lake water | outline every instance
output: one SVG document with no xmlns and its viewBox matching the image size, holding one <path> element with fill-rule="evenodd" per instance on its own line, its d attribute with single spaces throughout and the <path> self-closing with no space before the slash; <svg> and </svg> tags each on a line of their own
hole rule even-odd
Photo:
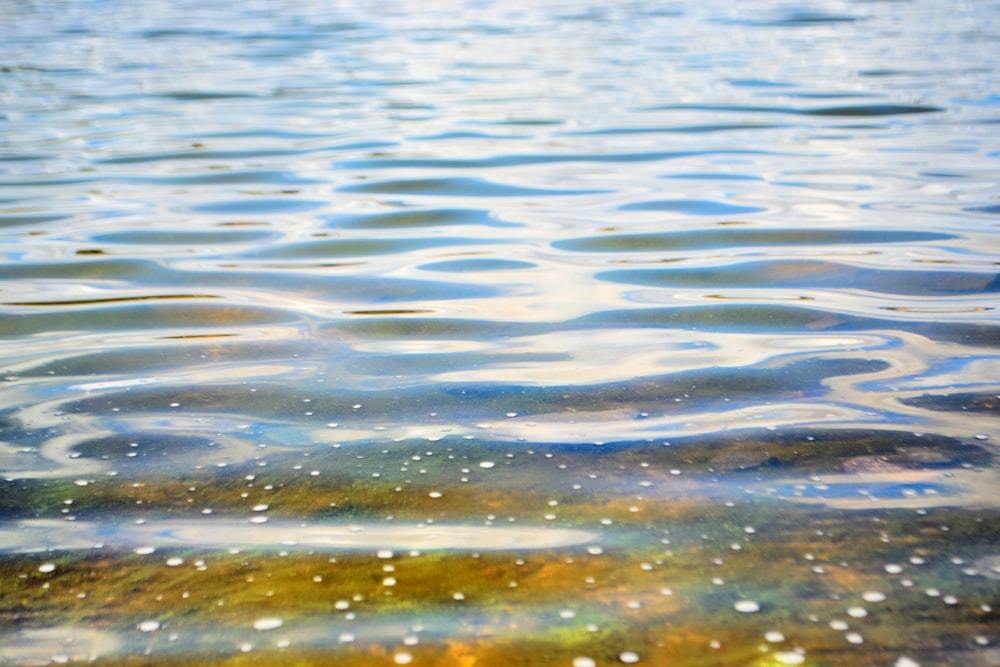
<svg viewBox="0 0 1000 667">
<path fill-rule="evenodd" d="M 362 665 L 981 666 L 1000 665 L 1000 479 L 995 457 L 1000 438 L 999 4 L 992 2 L 419 2 L 24 0 L 0 4 L 0 661 L 5 664 Z"/>
</svg>

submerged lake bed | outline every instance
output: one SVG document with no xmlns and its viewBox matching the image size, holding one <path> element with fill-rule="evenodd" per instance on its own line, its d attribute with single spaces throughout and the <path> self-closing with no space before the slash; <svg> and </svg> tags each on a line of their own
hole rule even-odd
<svg viewBox="0 0 1000 667">
<path fill-rule="evenodd" d="M 0 661 L 5 664 L 396 665 L 970 666 L 999 665 L 1000 549 L 1000 382 L 997 4 L 976 2 L 692 3 L 335 2 L 31 1 L 0 7 Z"/>
</svg>

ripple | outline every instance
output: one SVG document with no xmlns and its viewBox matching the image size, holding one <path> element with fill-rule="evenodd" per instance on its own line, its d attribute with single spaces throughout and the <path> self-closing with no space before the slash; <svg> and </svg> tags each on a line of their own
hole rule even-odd
<svg viewBox="0 0 1000 667">
<path fill-rule="evenodd" d="M 630 284 L 663 287 L 717 288 L 721 287 L 780 288 L 791 286 L 795 289 L 823 287 L 840 290 L 856 289 L 882 293 L 925 296 L 944 295 L 983 294 L 998 292 L 1000 288 L 992 274 L 961 273 L 955 272 L 890 270 L 868 269 L 821 261 L 760 261 L 701 268 L 633 269 L 601 272 L 595 275 L 598 279 Z"/>
<path fill-rule="evenodd" d="M 873 117 L 945 112 L 943 107 L 923 105 L 884 104 L 863 104 L 806 108 L 728 104 L 675 104 L 647 107 L 641 109 L 647 111 L 700 111 L 746 113 L 785 114 L 790 115 L 845 117 Z"/>
<path fill-rule="evenodd" d="M 722 228 L 674 232 L 639 234 L 612 234 L 555 241 L 552 245 L 560 249 L 581 252 L 651 251 L 774 246 L 821 246 L 833 244 L 855 244 L 862 245 L 892 243 L 911 243 L 949 240 L 957 237 L 947 234 L 915 231 L 834 230 L 800 229 L 745 229 Z"/>
<path fill-rule="evenodd" d="M 322 217 L 332 227 L 350 229 L 400 229 L 470 225 L 479 225 L 493 227 L 513 227 L 521 225 L 504 221 L 493 215 L 488 210 L 474 209 L 435 209 L 427 210 L 421 209 L 378 214 L 347 216 L 339 215 Z"/>
<path fill-rule="evenodd" d="M 277 235 L 273 232 L 260 230 L 244 230 L 240 229 L 209 231 L 186 230 L 169 230 L 127 231 L 95 235 L 91 239 L 98 243 L 114 243 L 144 245 L 178 245 L 191 246 L 212 245 L 222 243 L 248 243 L 273 238 Z"/>
<path fill-rule="evenodd" d="M 105 526 L 78 521 L 69 526 L 63 522 L 32 520 L 0 526 L 0 549 L 27 552 L 43 549 L 76 549 L 82 543 L 92 544 L 99 542 L 118 547 L 141 545 L 160 548 L 175 547 L 201 547 L 229 549 L 235 545 L 263 548 L 316 548 L 371 551 L 385 549 L 502 551 L 564 548 L 594 542 L 599 536 L 593 532 L 569 529 L 504 526 L 474 526 L 441 524 L 412 526 L 390 526 L 374 524 L 319 524 L 303 525 L 276 521 L 252 525 L 244 521 L 216 517 L 210 521 L 161 520 L 149 525 L 120 525 L 110 533 Z M 52 529 L 67 527 L 66 542 L 52 541 Z"/>
<path fill-rule="evenodd" d="M 309 211 L 326 206 L 327 202 L 311 200 L 262 198 L 248 198 L 235 200 L 202 204 L 191 207 L 192 211 L 217 214 L 234 214 L 238 215 L 251 214 L 293 213 Z"/>
<path fill-rule="evenodd" d="M 723 216 L 732 216 L 750 214 L 768 210 L 762 207 L 742 206 L 713 201 L 699 200 L 663 200 L 659 201 L 638 202 L 624 205 L 619 210 L 634 211 L 658 211 L 684 213 L 690 215 Z"/>
<path fill-rule="evenodd" d="M 482 179 L 457 177 L 449 178 L 383 181 L 341 187 L 339 191 L 350 192 L 384 194 L 403 194 L 427 196 L 475 197 L 541 197 L 592 194 L 606 192 L 606 190 L 568 190 L 531 188 L 500 184 Z"/>
<path fill-rule="evenodd" d="M 530 262 L 500 259 L 467 259 L 463 260 L 454 260 L 424 264 L 419 267 L 423 270 L 433 271 L 465 273 L 476 272 L 486 272 L 516 270 L 533 268 L 537 265 Z"/>
</svg>

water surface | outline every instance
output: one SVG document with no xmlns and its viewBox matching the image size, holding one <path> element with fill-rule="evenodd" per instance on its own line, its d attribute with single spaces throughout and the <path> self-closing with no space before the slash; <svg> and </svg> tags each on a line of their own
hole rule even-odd
<svg viewBox="0 0 1000 667">
<path fill-rule="evenodd" d="M 677 3 L 295 2 L 33 0 L 0 7 L 0 658 L 11 664 L 143 664 L 710 665 L 997 665 L 1000 588 L 997 455 L 1000 363 L 996 4 L 987 2 Z"/>
</svg>

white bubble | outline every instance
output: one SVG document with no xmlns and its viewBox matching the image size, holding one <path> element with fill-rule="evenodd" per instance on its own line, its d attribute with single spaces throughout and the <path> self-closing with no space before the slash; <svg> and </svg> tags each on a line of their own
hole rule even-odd
<svg viewBox="0 0 1000 667">
<path fill-rule="evenodd" d="M 599 546 L 589 546 L 586 550 L 588 554 L 593 555 L 599 555 L 603 554 L 603 549 Z"/>
<path fill-rule="evenodd" d="M 572 667 L 596 667 L 596 662 L 592 658 L 580 656 L 573 659 L 572 663 Z"/>
<path fill-rule="evenodd" d="M 858 633 L 854 632 L 850 632 L 845 635 L 845 637 L 849 643 L 854 644 L 862 644 L 864 640 L 862 636 Z"/>
<path fill-rule="evenodd" d="M 866 601 L 872 603 L 883 602 L 886 598 L 885 594 L 875 591 L 868 591 L 862 594 L 862 598 Z"/>
<path fill-rule="evenodd" d="M 639 662 L 640 658 L 638 654 L 634 652 L 629 651 L 625 651 L 619 654 L 619 659 L 622 663 L 631 664 Z"/>
<path fill-rule="evenodd" d="M 430 498 L 437 499 L 437 498 L 441 498 L 443 494 L 441 492 L 437 491 L 433 491 L 428 494 Z"/>
<path fill-rule="evenodd" d="M 567 619 L 573 619 L 576 615 L 576 611 L 569 609 L 564 609 L 559 612 L 560 618 Z"/>
<path fill-rule="evenodd" d="M 764 636 L 766 641 L 773 643 L 779 643 L 785 641 L 785 637 L 782 632 L 774 631 L 767 631 Z"/>
<path fill-rule="evenodd" d="M 413 658 L 411 654 L 407 652 L 399 652 L 394 655 L 394 662 L 397 664 L 403 665 L 411 663 Z"/>
<path fill-rule="evenodd" d="M 154 553 L 155 548 L 150 546 L 144 546 L 142 547 L 138 547 L 134 549 L 134 553 L 141 555 L 148 555 Z"/>
<path fill-rule="evenodd" d="M 800 653 L 789 651 L 778 652 L 773 655 L 776 662 L 783 665 L 802 665 L 805 661 L 805 657 Z"/>
<path fill-rule="evenodd" d="M 884 566 L 885 571 L 890 574 L 898 574 L 902 572 L 903 568 L 899 564 L 891 563 Z"/>
<path fill-rule="evenodd" d="M 850 617 L 855 618 L 864 618 L 869 614 L 865 608 L 859 606 L 855 606 L 847 609 L 847 613 Z"/>
<path fill-rule="evenodd" d="M 339 643 L 351 643 L 355 641 L 355 638 L 354 634 L 345 632 L 339 635 Z"/>
<path fill-rule="evenodd" d="M 176 567 L 181 565 L 184 563 L 184 559 L 179 557 L 171 557 L 166 560 L 166 565 L 169 567 Z"/>
<path fill-rule="evenodd" d="M 56 567 L 54 563 L 44 563 L 38 567 L 38 571 L 44 573 L 50 573 L 54 571 Z"/>
<path fill-rule="evenodd" d="M 262 503 L 263 504 L 258 504 L 253 507 L 251 511 L 257 512 L 261 512 L 266 511 L 270 508 L 268 504 Z"/>
<path fill-rule="evenodd" d="M 734 608 L 741 613 L 754 613 L 760 610 L 760 606 L 757 602 L 749 600 L 740 600 L 735 603 Z"/>
<path fill-rule="evenodd" d="M 898 658 L 894 664 L 894 667 L 920 667 L 919 663 L 906 656 L 901 656 L 903 657 Z"/>
<path fill-rule="evenodd" d="M 161 625 L 159 621 L 153 620 L 148 620 L 140 623 L 137 626 L 140 631 L 146 633 L 155 631 L 160 629 Z"/>
<path fill-rule="evenodd" d="M 495 467 L 495 463 L 492 461 L 483 461 L 479 463 L 479 467 L 485 469 L 490 469 L 494 467 Z"/>
<path fill-rule="evenodd" d="M 266 631 L 275 629 L 281 627 L 283 623 L 282 619 L 275 617 L 265 617 L 256 620 L 253 624 L 254 629 L 260 631 Z"/>
</svg>

